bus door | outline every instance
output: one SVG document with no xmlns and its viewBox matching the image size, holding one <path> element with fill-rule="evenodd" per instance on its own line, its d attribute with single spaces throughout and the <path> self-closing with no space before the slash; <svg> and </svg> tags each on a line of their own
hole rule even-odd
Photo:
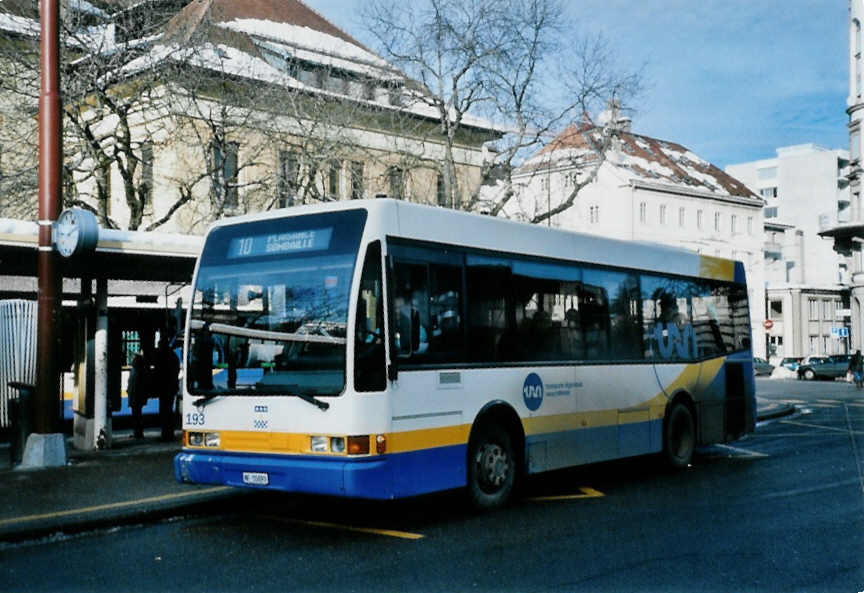
<svg viewBox="0 0 864 593">
<path fill-rule="evenodd" d="M 435 249 L 392 242 L 388 247 L 388 275 L 391 361 L 396 367 L 396 381 L 391 383 L 391 406 L 394 449 L 415 454 L 416 459 L 435 455 L 454 456 L 448 463 L 429 462 L 430 471 L 422 477 L 428 484 L 396 484 L 397 489 L 416 492 L 456 487 L 464 481 L 464 452 L 455 448 L 468 440 L 460 431 L 467 421 L 463 416 L 466 377 L 462 370 L 465 353 L 464 336 L 463 255 L 446 249 Z M 397 472 L 397 480 L 417 473 Z"/>
</svg>

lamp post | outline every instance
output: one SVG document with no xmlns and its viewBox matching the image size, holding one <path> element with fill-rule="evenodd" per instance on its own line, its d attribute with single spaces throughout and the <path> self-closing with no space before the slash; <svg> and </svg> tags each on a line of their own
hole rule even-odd
<svg viewBox="0 0 864 593">
<path fill-rule="evenodd" d="M 41 37 L 40 43 L 41 87 L 39 102 L 39 160 L 38 257 L 37 366 L 36 390 L 31 408 L 32 427 L 35 433 L 52 433 L 57 429 L 59 414 L 59 375 L 57 361 L 60 348 L 58 327 L 60 314 L 59 291 L 60 281 L 56 256 L 52 243 L 52 226 L 57 218 L 61 201 L 61 169 L 62 141 L 59 62 L 59 0 L 40 0 Z"/>
</svg>

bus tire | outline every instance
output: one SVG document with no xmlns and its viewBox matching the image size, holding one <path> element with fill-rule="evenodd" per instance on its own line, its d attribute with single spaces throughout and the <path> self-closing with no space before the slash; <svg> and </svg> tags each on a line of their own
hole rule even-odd
<svg viewBox="0 0 864 593">
<path fill-rule="evenodd" d="M 696 442 L 695 421 L 690 408 L 681 402 L 676 402 L 671 409 L 664 424 L 663 451 L 664 460 L 671 468 L 678 469 L 684 468 L 691 464 Z"/>
<path fill-rule="evenodd" d="M 498 425 L 489 423 L 479 426 L 469 442 L 467 472 L 468 491 L 472 506 L 479 510 L 490 510 L 505 505 L 514 491 L 516 479 L 517 469 L 510 435 Z"/>
</svg>

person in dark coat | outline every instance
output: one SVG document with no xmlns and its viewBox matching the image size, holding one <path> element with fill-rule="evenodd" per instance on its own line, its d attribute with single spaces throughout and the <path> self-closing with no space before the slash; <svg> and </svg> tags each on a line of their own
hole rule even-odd
<svg viewBox="0 0 864 593">
<path fill-rule="evenodd" d="M 142 409 L 146 404 L 149 397 L 150 387 L 150 370 L 149 357 L 143 349 L 136 353 L 133 359 L 130 372 L 128 377 L 127 390 L 128 404 L 130 408 L 133 421 L 134 438 L 143 438 L 143 422 Z"/>
<path fill-rule="evenodd" d="M 864 384 L 864 358 L 862 355 L 861 350 L 856 350 L 855 354 L 851 357 L 848 370 L 852 373 L 855 385 L 860 389 Z"/>
<path fill-rule="evenodd" d="M 162 440 L 167 441 L 174 440 L 174 405 L 176 396 L 178 392 L 178 379 L 180 368 L 180 362 L 175 353 L 170 347 L 167 336 L 161 335 L 154 362 L 155 390 L 159 400 L 159 412 Z"/>
</svg>

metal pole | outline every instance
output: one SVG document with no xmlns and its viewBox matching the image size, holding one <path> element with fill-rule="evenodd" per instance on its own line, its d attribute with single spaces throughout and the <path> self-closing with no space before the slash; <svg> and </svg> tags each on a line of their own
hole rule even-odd
<svg viewBox="0 0 864 593">
<path fill-rule="evenodd" d="M 31 407 L 33 431 L 37 433 L 52 433 L 56 431 L 59 415 L 59 375 L 57 361 L 60 348 L 58 327 L 60 312 L 58 289 L 60 282 L 56 258 L 51 239 L 52 225 L 57 218 L 61 201 L 61 180 L 60 167 L 62 150 L 59 61 L 59 0 L 40 0 L 41 20 L 40 58 L 41 70 L 41 91 L 39 101 L 39 217 L 37 347 L 37 372 L 35 397 Z"/>
<path fill-rule="evenodd" d="M 108 328 L 107 279 L 100 277 L 97 281 L 96 300 L 97 310 L 94 355 L 94 438 L 93 447 L 97 449 L 111 448 L 111 424 L 107 414 L 108 404 L 108 347 L 107 340 Z"/>
</svg>

